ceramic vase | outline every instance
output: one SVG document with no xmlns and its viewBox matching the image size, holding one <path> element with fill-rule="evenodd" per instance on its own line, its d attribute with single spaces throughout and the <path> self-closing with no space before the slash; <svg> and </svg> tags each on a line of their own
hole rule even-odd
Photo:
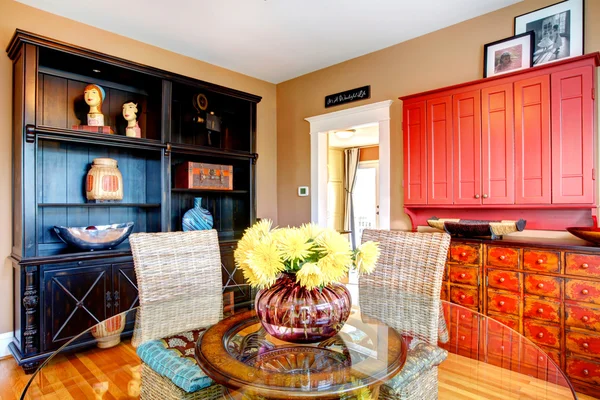
<svg viewBox="0 0 600 400">
<path fill-rule="evenodd" d="M 120 335 L 124 329 L 126 320 L 126 314 L 123 313 L 107 319 L 98 324 L 91 329 L 91 333 L 94 338 L 97 339 L 97 346 L 100 348 L 109 348 L 117 345 L 120 341 Z"/>
<path fill-rule="evenodd" d="M 199 197 L 194 199 L 194 207 L 186 212 L 183 217 L 182 222 L 182 227 L 183 231 L 187 231 L 204 230 L 212 229 L 213 225 L 213 217 L 208 210 L 202 207 L 201 204 L 202 198 Z"/>
<path fill-rule="evenodd" d="M 87 175 L 86 184 L 86 196 L 89 201 L 119 200 L 123 200 L 123 181 L 121 173 L 118 168 L 117 160 L 109 158 L 95 158 L 91 168 Z"/>
<path fill-rule="evenodd" d="M 345 286 L 337 283 L 330 284 L 321 289 L 317 288 L 309 290 L 297 284 L 295 273 L 283 273 L 270 288 L 263 289 L 258 292 L 255 299 L 255 310 L 262 325 L 269 334 L 283 341 L 295 343 L 315 343 L 336 335 L 344 325 L 350 314 L 351 306 L 351 295 Z"/>
</svg>

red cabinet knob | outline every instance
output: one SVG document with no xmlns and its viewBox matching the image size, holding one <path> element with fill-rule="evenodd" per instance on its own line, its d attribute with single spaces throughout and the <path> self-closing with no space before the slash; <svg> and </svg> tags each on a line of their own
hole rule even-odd
<svg viewBox="0 0 600 400">
<path fill-rule="evenodd" d="M 544 287 L 544 284 L 542 283 L 540 283 L 536 286 L 541 289 Z"/>
<path fill-rule="evenodd" d="M 539 338 L 543 338 L 544 336 L 543 332 L 539 332 L 541 333 L 538 333 L 537 337 Z"/>
<path fill-rule="evenodd" d="M 589 317 L 587 316 L 583 316 L 582 319 L 583 322 L 587 322 L 589 321 Z"/>
<path fill-rule="evenodd" d="M 479 193 L 478 195 L 477 193 L 474 197 L 477 199 L 481 198 L 480 197 Z"/>
<path fill-rule="evenodd" d="M 500 260 L 505 260 L 506 256 L 505 258 L 505 255 L 502 255 L 500 256 L 499 257 Z"/>
<path fill-rule="evenodd" d="M 460 276 L 460 278 L 464 279 L 466 276 L 466 274 L 465 273 L 461 273 Z"/>
<path fill-rule="evenodd" d="M 583 269 L 587 269 L 589 267 L 587 263 L 583 263 L 582 265 L 581 263 L 581 268 Z"/>
<path fill-rule="evenodd" d="M 537 264 L 543 264 L 544 262 L 544 260 L 542 259 L 538 259 L 537 262 Z"/>
<path fill-rule="evenodd" d="M 498 305 L 499 303 L 499 306 L 502 306 L 506 303 L 503 301 L 499 301 Z"/>
<path fill-rule="evenodd" d="M 583 343 L 582 346 L 584 349 L 588 349 L 589 348 L 589 344 L 587 343 Z"/>
<path fill-rule="evenodd" d="M 488 196 L 487 194 L 483 194 L 483 197 L 484 199 L 489 197 Z"/>
<path fill-rule="evenodd" d="M 503 345 L 499 347 L 501 348 L 499 349 L 504 350 L 504 346 Z"/>
<path fill-rule="evenodd" d="M 585 370 L 582 370 L 583 375 L 585 375 L 585 376 L 589 375 L 589 371 L 587 369 L 583 369 Z"/>
<path fill-rule="evenodd" d="M 460 255 L 462 257 L 464 257 L 468 254 L 466 252 L 462 252 Z"/>
<path fill-rule="evenodd" d="M 584 295 L 588 295 L 588 293 L 589 293 L 587 289 L 584 289 L 580 292 Z"/>
<path fill-rule="evenodd" d="M 536 311 L 541 314 L 544 312 L 543 308 L 540 308 Z"/>
<path fill-rule="evenodd" d="M 505 278 L 502 277 L 497 280 L 501 283 L 503 283 L 505 280 Z"/>
<path fill-rule="evenodd" d="M 465 336 L 460 336 L 460 340 L 463 341 L 465 340 Z"/>
<path fill-rule="evenodd" d="M 544 361 L 544 357 L 542 356 L 540 356 L 539 359 L 540 361 Z"/>
<path fill-rule="evenodd" d="M 463 300 L 466 298 L 466 295 L 462 294 L 461 296 L 460 294 L 460 299 Z"/>
<path fill-rule="evenodd" d="M 467 316 L 463 314 L 459 317 L 462 319 L 465 319 L 466 317 Z"/>
</svg>

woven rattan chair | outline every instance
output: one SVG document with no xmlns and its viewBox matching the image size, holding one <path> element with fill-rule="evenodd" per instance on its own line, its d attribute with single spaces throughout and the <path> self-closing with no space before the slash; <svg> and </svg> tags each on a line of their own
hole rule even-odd
<svg viewBox="0 0 600 400">
<path fill-rule="evenodd" d="M 222 280 L 220 253 L 216 230 L 164 233 L 140 233 L 130 235 L 130 242 L 138 285 L 140 306 L 138 310 L 132 344 L 139 349 L 141 345 L 180 333 L 203 327 L 207 327 L 219 321 L 223 315 Z M 143 361 L 141 372 L 142 383 L 141 392 L 141 399 L 173 400 L 186 399 L 221 399 L 223 387 L 214 383 L 207 387 L 190 393 L 183 390 L 170 379 L 158 373 Z"/>
<path fill-rule="evenodd" d="M 359 282 L 359 300 L 361 312 L 378 319 L 405 335 L 412 337 L 406 364 L 400 374 L 381 386 L 379 399 L 437 399 L 438 392 L 437 367 L 447 356 L 446 352 L 437 346 L 440 327 L 441 307 L 440 294 L 445 263 L 450 242 L 450 235 L 443 233 L 418 233 L 375 230 L 364 230 L 362 240 L 379 242 L 381 254 L 373 274 L 361 276 Z"/>
</svg>

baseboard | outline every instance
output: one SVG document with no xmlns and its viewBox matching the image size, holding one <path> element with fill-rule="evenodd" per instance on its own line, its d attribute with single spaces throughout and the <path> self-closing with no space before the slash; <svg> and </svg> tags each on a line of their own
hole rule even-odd
<svg viewBox="0 0 600 400">
<path fill-rule="evenodd" d="M 9 343 L 11 343 L 14 335 L 14 332 L 10 331 L 12 332 L 8 332 L 0 334 L 0 358 L 2 358 L 10 354 L 8 347 Z"/>
</svg>

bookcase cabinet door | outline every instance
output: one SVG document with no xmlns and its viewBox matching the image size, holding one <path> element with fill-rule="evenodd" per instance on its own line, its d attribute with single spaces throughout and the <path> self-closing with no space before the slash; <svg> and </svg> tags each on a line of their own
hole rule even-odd
<svg viewBox="0 0 600 400">
<path fill-rule="evenodd" d="M 427 171 L 426 148 L 426 109 L 425 102 L 421 101 L 413 104 L 407 104 L 404 108 L 404 196 L 404 204 L 427 204 Z"/>
<path fill-rule="evenodd" d="M 427 144 L 427 200 L 428 204 L 453 204 L 452 166 L 453 165 L 452 154 L 452 96 L 445 96 L 439 98 L 427 101 L 426 146 Z"/>
</svg>

